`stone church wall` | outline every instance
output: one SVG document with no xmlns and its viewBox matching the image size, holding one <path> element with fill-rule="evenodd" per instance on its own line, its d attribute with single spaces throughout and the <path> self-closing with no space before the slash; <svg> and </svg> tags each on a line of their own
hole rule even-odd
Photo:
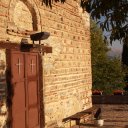
<svg viewBox="0 0 128 128">
<path fill-rule="evenodd" d="M 91 77 L 91 61 L 90 38 L 90 20 L 88 12 L 83 13 L 77 2 L 73 0 L 68 0 L 65 4 L 59 3 L 53 3 L 52 9 L 44 5 L 38 0 L 0 0 L 0 40 L 9 41 L 20 43 L 22 38 L 27 38 L 31 44 L 29 37 L 30 33 L 43 31 L 50 32 L 50 36 L 47 40 L 41 41 L 46 45 L 51 46 L 53 49 L 52 53 L 42 55 L 43 63 L 42 65 L 43 69 L 43 94 L 44 100 L 42 104 L 44 104 L 45 120 L 46 127 L 50 127 L 51 128 L 55 125 L 62 126 L 62 119 L 72 115 L 81 110 L 91 107 L 92 104 L 91 99 L 91 86 L 92 82 Z"/>
</svg>

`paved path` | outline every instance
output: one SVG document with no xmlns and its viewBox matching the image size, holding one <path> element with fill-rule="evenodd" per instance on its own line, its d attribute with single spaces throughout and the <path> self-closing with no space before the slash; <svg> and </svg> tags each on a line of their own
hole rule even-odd
<svg viewBox="0 0 128 128">
<path fill-rule="evenodd" d="M 103 104 L 105 105 L 95 105 L 101 107 L 102 109 L 103 114 L 102 115 L 105 122 L 104 121 L 104 126 L 100 127 L 101 128 L 128 128 L 128 104 L 122 105 L 107 105 Z M 80 128 L 96 128 L 98 127 L 94 126 L 94 123 L 90 121 L 88 124 L 82 124 Z M 78 128 L 78 126 L 74 126 L 73 128 Z"/>
</svg>

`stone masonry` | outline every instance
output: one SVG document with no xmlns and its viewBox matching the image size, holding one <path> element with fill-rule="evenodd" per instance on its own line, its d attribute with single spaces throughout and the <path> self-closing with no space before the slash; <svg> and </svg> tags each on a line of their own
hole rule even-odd
<svg viewBox="0 0 128 128">
<path fill-rule="evenodd" d="M 29 43 L 32 43 L 29 38 L 30 33 L 43 31 L 50 32 L 50 36 L 47 40 L 41 41 L 46 45 L 51 46 L 53 49 L 52 53 L 42 55 L 43 62 L 42 66 L 43 70 L 43 93 L 44 99 L 42 103 L 44 105 L 45 119 L 45 123 L 46 127 L 50 127 L 51 128 L 55 126 L 55 125 L 60 126 L 64 126 L 68 127 L 68 124 L 63 124 L 62 119 L 72 115 L 81 110 L 86 109 L 92 106 L 91 95 L 91 86 L 92 82 L 91 75 L 91 61 L 90 38 L 90 20 L 88 12 L 83 13 L 81 7 L 80 9 L 79 3 L 73 0 L 69 0 L 63 4 L 59 2 L 53 4 L 52 9 L 49 7 L 47 7 L 40 2 L 40 0 L 0 0 L 0 41 L 2 40 L 6 41 L 8 40 L 12 42 L 20 43 L 22 38 L 27 38 L 29 41 Z"/>
</svg>

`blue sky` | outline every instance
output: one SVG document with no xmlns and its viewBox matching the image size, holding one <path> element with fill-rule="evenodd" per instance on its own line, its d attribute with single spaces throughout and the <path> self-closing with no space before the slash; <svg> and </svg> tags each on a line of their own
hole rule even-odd
<svg viewBox="0 0 128 128">
<path fill-rule="evenodd" d="M 112 49 L 111 50 L 111 51 L 108 52 L 109 55 L 114 56 L 121 56 L 122 52 L 122 48 L 123 44 L 121 43 L 117 40 L 118 41 L 113 42 L 112 45 L 107 46 Z"/>
<path fill-rule="evenodd" d="M 121 56 L 122 54 L 122 48 L 123 44 L 119 41 L 117 40 L 113 42 L 112 45 L 108 45 L 109 49 L 110 47 L 111 49 L 108 53 L 109 55 L 114 56 Z M 105 31 L 104 30 L 103 35 L 107 36 L 109 42 L 109 38 L 110 32 Z M 106 17 L 102 16 L 101 17 L 99 21 L 104 22 L 105 18 Z M 99 26 L 99 25 L 98 24 L 98 26 Z"/>
</svg>

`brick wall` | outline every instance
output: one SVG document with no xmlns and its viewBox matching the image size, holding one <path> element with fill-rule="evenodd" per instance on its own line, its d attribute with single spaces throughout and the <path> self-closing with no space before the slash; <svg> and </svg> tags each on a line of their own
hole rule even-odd
<svg viewBox="0 0 128 128">
<path fill-rule="evenodd" d="M 90 45 L 89 18 L 88 14 L 83 16 L 76 2 L 70 1 L 68 3 L 62 4 L 58 3 L 53 6 L 52 10 L 46 7 L 41 8 L 39 12 L 43 13 L 41 18 L 42 22 L 42 27 L 44 31 L 48 31 L 51 33 L 51 37 L 46 41 L 43 41 L 47 44 L 53 47 L 53 53 L 45 55 L 43 59 L 44 59 L 44 94 L 45 100 L 44 98 L 45 109 L 46 123 L 51 127 L 50 123 L 56 122 L 60 125 L 62 119 L 91 106 L 91 70 Z"/>
<path fill-rule="evenodd" d="M 1 40 L 6 38 L 6 30 L 8 15 L 8 4 L 9 4 L 6 0 L 2 0 L 1 2 L 0 0 L 0 38 Z"/>
<path fill-rule="evenodd" d="M 91 58 L 90 53 L 91 55 L 90 44 L 90 25 L 89 16 L 86 12 L 83 14 L 81 9 L 75 0 L 68 0 L 65 4 L 57 3 L 53 5 L 52 9 L 43 5 L 42 7 L 39 0 L 33 1 L 35 0 L 26 0 L 26 2 L 18 0 L 0 0 L 0 21 L 1 19 L 0 26 L 0 40 L 7 40 L 14 41 L 18 43 L 20 42 L 21 38 L 25 37 L 29 39 L 29 35 L 31 31 L 45 31 L 50 32 L 50 36 L 47 40 L 41 41 L 46 45 L 53 46 L 53 53 L 49 54 L 45 54 L 42 56 L 44 73 L 43 74 L 43 89 L 44 101 L 45 113 L 45 119 L 46 127 L 54 127 L 54 125 L 62 126 L 62 119 L 71 115 L 83 109 L 89 108 L 92 104 L 91 103 L 91 82 L 92 84 L 91 75 Z M 22 15 L 18 14 L 19 8 L 22 12 Z M 23 20 L 28 14 L 27 20 Z"/>
</svg>

